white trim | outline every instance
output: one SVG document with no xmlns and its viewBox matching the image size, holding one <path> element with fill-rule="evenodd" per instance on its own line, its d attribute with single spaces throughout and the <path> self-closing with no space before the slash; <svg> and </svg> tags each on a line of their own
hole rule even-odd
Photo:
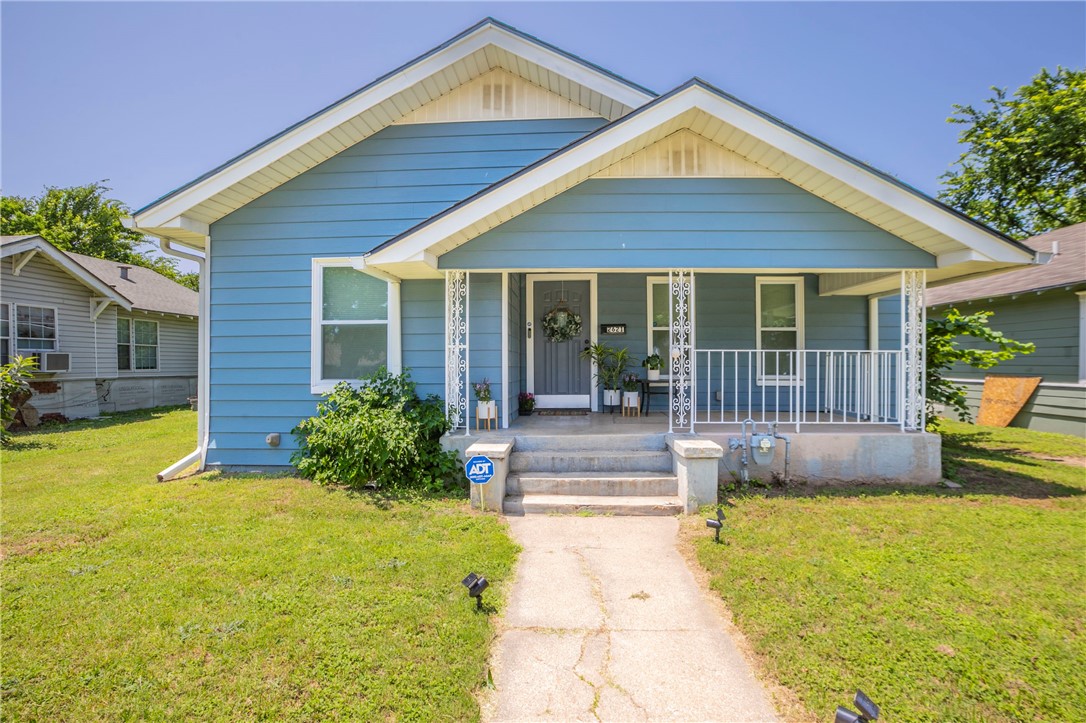
<svg viewBox="0 0 1086 723">
<path fill-rule="evenodd" d="M 653 298 L 652 287 L 656 284 L 660 284 L 664 285 L 668 292 L 668 296 L 670 299 L 670 282 L 668 276 L 656 276 L 648 275 L 646 278 L 646 319 L 647 323 L 646 356 L 651 355 L 654 349 L 653 340 L 653 332 L 658 329 L 654 326 L 653 311 Z M 662 359 L 670 371 L 670 356 L 665 354 Z M 666 325 L 659 330 L 669 332 L 671 325 Z M 665 375 L 661 373 L 661 378 L 665 378 L 670 376 L 670 374 Z"/>
<path fill-rule="evenodd" d="M 445 47 L 412 63 L 277 137 L 273 138 L 214 174 L 138 213 L 133 220 L 137 228 L 150 229 L 160 227 L 308 144 L 331 132 L 339 126 L 391 99 L 416 87 L 434 75 L 490 46 L 499 48 L 631 108 L 635 108 L 650 100 L 652 96 L 595 69 L 493 24 L 485 24 Z M 407 112 L 379 124 L 385 128 Z"/>
<path fill-rule="evenodd" d="M 1041 381 L 1038 386 L 1040 387 L 1058 389 L 1082 389 L 1086 388 L 1086 382 L 1071 383 L 1067 382 L 1047 382 Z M 962 384 L 983 385 L 984 379 L 948 378 L 945 380 L 957 384 Z"/>
<path fill-rule="evenodd" d="M 501 428 L 508 428 L 510 423 L 510 412 L 511 400 L 509 386 L 509 342 L 510 330 L 509 325 L 510 321 L 509 314 L 509 272 L 502 272 L 501 277 L 501 367 L 501 386 L 503 395 Z"/>
<path fill-rule="evenodd" d="M 796 335 L 795 351 L 805 350 L 805 278 L 801 276 L 755 276 L 755 345 L 758 367 L 756 377 L 756 383 L 761 386 L 770 385 L 788 386 L 802 383 L 802 369 L 796 369 L 798 373 L 786 375 L 764 375 L 761 368 L 762 354 L 762 345 L 761 288 L 765 285 L 790 285 L 794 287 L 795 299 L 796 327 L 766 327 L 765 330 L 794 331 Z M 792 351 L 790 350 L 764 350 L 768 351 Z"/>
<path fill-rule="evenodd" d="M 132 303 L 115 289 L 107 284 L 80 264 L 74 259 L 39 236 L 34 236 L 5 244 L 0 249 L 0 258 L 7 258 L 25 251 L 34 250 L 38 251 L 62 268 L 79 281 L 102 297 L 110 299 L 127 311 L 132 309 Z"/>
<path fill-rule="evenodd" d="M 533 335 L 540 332 L 532 323 L 535 317 L 534 300 L 534 282 L 539 281 L 589 281 L 590 291 L 590 340 L 592 344 L 598 343 L 598 279 L 596 273 L 561 273 L 557 274 L 527 274 L 525 288 L 525 305 L 527 322 L 532 325 Z M 585 406 L 584 395 L 546 395 L 541 405 L 540 396 L 536 395 L 536 407 L 543 408 L 553 408 Z M 535 377 L 534 338 L 528 337 L 526 331 L 526 391 L 535 395 L 534 381 Z M 593 412 L 598 411 L 598 384 L 590 382 L 590 392 L 587 406 Z M 591 379 L 597 379 L 597 370 L 595 364 L 591 365 Z M 546 399 L 561 399 L 563 404 L 552 404 Z"/>
<path fill-rule="evenodd" d="M 38 252 L 38 248 L 31 248 L 31 249 L 18 258 L 12 257 L 13 268 L 12 271 L 12 275 L 16 277 L 20 275 L 21 271 Z"/>
<path fill-rule="evenodd" d="M 515 216 L 590 176 L 589 165 L 626 144 L 635 145 L 652 130 L 670 124 L 690 125 L 690 117 L 682 114 L 696 110 L 711 115 L 807 165 L 830 176 L 898 212 L 927 226 L 991 260 L 1025 264 L 1034 262 L 1032 253 L 1015 247 L 992 233 L 978 227 L 928 199 L 918 197 L 874 173 L 702 86 L 693 85 L 646 108 L 635 117 L 615 122 L 587 141 L 542 162 L 509 182 L 485 191 L 470 201 L 399 240 L 396 244 L 374 253 L 370 260 L 379 264 L 403 261 L 420 252 L 430 250 L 448 239 L 455 238 L 455 245 L 461 245 L 493 225 L 484 221 L 490 216 L 530 197 L 532 201 L 516 206 Z M 542 189 L 552 189 L 545 193 L 532 196 Z"/>
<path fill-rule="evenodd" d="M 878 351 L 880 342 L 880 321 L 879 304 L 880 298 L 871 296 L 868 300 L 868 349 L 871 351 Z"/>
<path fill-rule="evenodd" d="M 344 381 L 358 385 L 359 379 L 325 379 L 321 377 L 322 365 L 323 290 L 323 269 L 328 268 L 356 268 L 352 258 L 339 257 L 335 258 L 311 258 L 310 373 L 311 394 L 322 394 L 332 390 L 337 383 Z M 402 373 L 402 346 L 400 296 L 400 283 L 386 281 L 387 293 L 387 320 L 336 320 L 337 324 L 362 326 L 369 325 L 386 325 L 386 367 L 391 374 Z"/>
<path fill-rule="evenodd" d="M 25 351 L 30 354 L 41 354 L 47 352 L 61 352 L 60 340 L 61 342 L 59 307 L 36 304 L 21 303 L 14 300 L 11 304 L 11 339 L 12 345 L 11 352 L 13 356 L 18 355 Z M 52 349 L 35 349 L 19 347 L 18 322 L 18 310 L 19 306 L 30 308 L 51 310 L 53 314 L 54 345 Z"/>
</svg>

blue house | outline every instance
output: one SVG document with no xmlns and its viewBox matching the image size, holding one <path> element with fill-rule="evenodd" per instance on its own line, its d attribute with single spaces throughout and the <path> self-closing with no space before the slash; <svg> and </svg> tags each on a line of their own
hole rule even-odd
<svg viewBox="0 0 1086 723">
<path fill-rule="evenodd" d="M 289 431 L 338 380 L 354 380 L 382 366 L 410 370 L 421 392 L 442 395 L 460 433 L 474 435 L 478 420 L 469 384 L 486 377 L 493 383 L 499 433 L 514 439 L 528 428 L 544 436 L 548 418 L 518 419 L 518 393 L 533 392 L 540 408 L 605 410 L 595 368 L 578 355 L 589 342 L 627 348 L 638 361 L 656 350 L 667 362 L 646 415 L 629 422 L 651 432 L 694 435 L 726 444 L 744 422 L 777 425 L 791 434 L 792 473 L 813 478 L 938 480 L 938 438 L 923 432 L 925 288 L 1035 262 L 1030 250 L 697 78 L 660 95 L 495 20 L 486 20 L 135 213 L 135 225 L 172 253 L 198 259 L 202 274 L 200 435 L 196 451 L 178 464 L 261 470 L 288 465 L 293 443 Z"/>
</svg>

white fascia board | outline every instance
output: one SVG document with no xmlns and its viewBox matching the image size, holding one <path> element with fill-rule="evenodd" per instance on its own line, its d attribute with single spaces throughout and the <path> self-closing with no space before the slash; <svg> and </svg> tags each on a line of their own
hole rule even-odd
<svg viewBox="0 0 1086 723">
<path fill-rule="evenodd" d="M 253 174 L 358 115 L 439 72 L 445 68 L 489 45 L 494 45 L 631 107 L 636 107 L 650 101 L 653 97 L 541 46 L 537 45 L 495 26 L 486 26 L 392 76 L 354 97 L 275 139 L 216 174 L 186 189 L 137 215 L 133 220 L 138 228 L 163 227 L 165 223 Z"/>
<path fill-rule="evenodd" d="M 425 253 L 433 254 L 432 248 L 442 241 L 534 191 L 576 171 L 596 159 L 674 118 L 693 107 L 688 89 L 645 111 L 637 118 L 603 131 L 589 142 L 566 153 L 562 153 L 502 186 L 451 212 L 396 243 L 369 256 L 371 264 L 391 263 L 412 260 Z"/>
<path fill-rule="evenodd" d="M 115 289 L 106 284 L 100 279 L 62 251 L 40 237 L 32 237 L 3 247 L 2 257 L 5 258 L 18 253 L 32 250 L 42 254 L 59 266 L 89 289 L 97 293 L 101 297 L 117 304 L 126 310 L 131 310 L 133 304 Z"/>
<path fill-rule="evenodd" d="M 967 221 L 895 185 L 871 172 L 768 120 L 749 110 L 698 87 L 698 107 L 708 113 L 818 170 L 822 171 L 877 201 L 944 234 L 993 261 L 1028 264 L 1033 262 L 1032 253 L 1018 249 Z"/>
</svg>

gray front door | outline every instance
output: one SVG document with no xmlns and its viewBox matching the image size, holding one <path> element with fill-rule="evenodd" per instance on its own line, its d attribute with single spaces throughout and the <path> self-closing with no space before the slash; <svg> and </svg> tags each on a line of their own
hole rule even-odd
<svg viewBox="0 0 1086 723">
<path fill-rule="evenodd" d="M 589 408 L 591 398 L 591 363 L 579 357 L 591 335 L 592 326 L 590 297 L 591 291 L 590 282 L 586 280 L 562 281 L 535 280 L 533 294 L 533 331 L 531 343 L 534 365 L 533 379 L 537 405 L 541 408 Z M 555 308 L 563 308 L 581 317 L 582 327 L 579 335 L 569 340 L 561 342 L 549 341 L 543 327 L 543 318 Z"/>
</svg>

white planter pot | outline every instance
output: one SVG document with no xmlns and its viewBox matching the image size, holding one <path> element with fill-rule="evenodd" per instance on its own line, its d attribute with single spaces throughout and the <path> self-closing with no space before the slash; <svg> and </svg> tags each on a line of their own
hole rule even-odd
<svg viewBox="0 0 1086 723">
<path fill-rule="evenodd" d="M 496 401 L 492 400 L 484 402 L 482 401 L 477 402 L 477 417 L 480 419 L 497 419 L 497 406 Z"/>
<path fill-rule="evenodd" d="M 620 390 L 614 390 L 604 389 L 604 406 L 618 406 L 620 402 Z"/>
<path fill-rule="evenodd" d="M 638 406 L 639 396 L 639 391 L 623 391 L 624 404 L 627 406 Z"/>
<path fill-rule="evenodd" d="M 647 369 L 647 379 L 650 381 L 658 381 L 660 378 L 660 369 Z"/>
</svg>

